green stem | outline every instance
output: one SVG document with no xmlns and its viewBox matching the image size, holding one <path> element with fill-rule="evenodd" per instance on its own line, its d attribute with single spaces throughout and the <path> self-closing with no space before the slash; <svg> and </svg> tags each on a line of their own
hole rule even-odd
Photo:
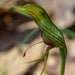
<svg viewBox="0 0 75 75">
<path fill-rule="evenodd" d="M 44 66 L 41 73 L 39 74 L 41 75 L 42 75 L 42 74 L 44 71 L 46 66 L 49 53 L 49 48 L 47 48 L 46 53 L 46 57 L 45 61 Z"/>
<path fill-rule="evenodd" d="M 65 70 L 65 66 L 66 60 L 62 60 L 61 63 L 61 68 L 60 75 L 64 75 Z"/>
<path fill-rule="evenodd" d="M 61 60 L 61 68 L 60 75 L 64 75 L 65 70 L 66 58 L 67 54 L 67 50 L 66 45 L 62 48 L 60 48 Z"/>
</svg>

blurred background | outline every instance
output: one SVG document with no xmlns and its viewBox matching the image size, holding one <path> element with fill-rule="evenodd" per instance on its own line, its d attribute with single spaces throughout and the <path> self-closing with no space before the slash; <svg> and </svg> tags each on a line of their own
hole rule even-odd
<svg viewBox="0 0 75 75">
<path fill-rule="evenodd" d="M 38 61 L 40 62 L 32 63 L 24 63 L 26 62 L 34 59 L 39 58 L 45 54 L 46 46 L 44 43 L 39 44 L 35 46 L 34 46 L 30 49 L 29 50 L 24 58 L 22 57 L 25 50 L 26 49 L 31 45 L 36 43 L 42 40 L 41 36 L 41 32 L 38 27 L 33 20 L 25 16 L 12 11 L 10 7 L 3 7 L 1 8 L 0 9 L 0 75 L 40 75 L 40 73 L 42 70 L 44 64 L 44 60 Z M 18 6 L 22 6 L 30 3 L 39 5 L 44 8 L 53 22 L 59 27 L 63 28 L 67 28 L 75 32 L 75 0 L 0 0 L 0 4 L 9 4 Z M 60 75 L 61 59 L 60 55 L 59 50 L 58 48 L 55 48 L 51 50 L 49 56 L 47 63 L 47 65 L 43 74 L 44 75 Z M 75 39 L 72 38 L 64 34 L 65 40 L 67 45 L 68 53 L 66 65 L 65 71 L 65 75 L 75 75 L 75 43 Z M 34 35 L 27 40 L 26 39 L 26 38 L 30 32 L 34 30 L 34 29 L 38 29 Z M 19 49 L 20 48 L 22 49 Z"/>
</svg>

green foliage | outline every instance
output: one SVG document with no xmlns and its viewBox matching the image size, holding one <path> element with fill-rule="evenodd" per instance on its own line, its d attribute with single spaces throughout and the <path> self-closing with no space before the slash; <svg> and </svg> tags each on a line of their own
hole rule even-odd
<svg viewBox="0 0 75 75">
<path fill-rule="evenodd" d="M 0 67 L 0 73 L 3 75 L 7 75 L 7 70 L 3 69 Z"/>
<path fill-rule="evenodd" d="M 30 31 L 30 35 L 29 33 L 22 42 L 19 47 L 19 51 L 21 51 L 22 46 L 23 48 L 24 43 L 25 43 L 34 35 L 37 30 L 38 29 L 34 29 L 31 33 Z"/>
<path fill-rule="evenodd" d="M 66 29 L 61 29 L 62 33 L 63 32 L 70 37 L 75 39 L 75 32 L 74 32 L 70 30 L 65 28 Z"/>
</svg>

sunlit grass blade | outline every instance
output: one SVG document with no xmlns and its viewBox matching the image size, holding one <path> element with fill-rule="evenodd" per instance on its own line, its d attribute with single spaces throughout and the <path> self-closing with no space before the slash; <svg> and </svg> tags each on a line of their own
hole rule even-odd
<svg viewBox="0 0 75 75">
<path fill-rule="evenodd" d="M 61 29 L 61 31 L 70 37 L 75 39 L 75 32 L 72 31 L 66 28 L 65 29 Z"/>
<path fill-rule="evenodd" d="M 21 49 L 26 42 L 33 36 L 38 29 L 35 29 L 27 35 L 22 42 L 19 47 L 19 51 L 21 51 Z"/>
</svg>

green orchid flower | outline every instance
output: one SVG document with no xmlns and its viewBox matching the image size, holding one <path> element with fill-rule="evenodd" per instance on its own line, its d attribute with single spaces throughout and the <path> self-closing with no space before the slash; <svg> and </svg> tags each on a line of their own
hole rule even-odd
<svg viewBox="0 0 75 75">
<path fill-rule="evenodd" d="M 45 56 L 44 56 L 40 58 L 29 62 L 30 63 L 31 62 L 35 62 L 45 58 L 45 63 L 41 73 L 39 74 L 42 75 L 42 73 L 43 73 L 46 66 L 47 61 L 49 53 L 50 50 L 55 47 L 58 47 L 60 51 L 61 57 L 61 68 L 60 75 L 64 75 L 65 70 L 65 66 L 67 53 L 67 49 L 65 41 L 62 33 L 51 20 L 45 10 L 41 7 L 37 5 L 33 4 L 29 4 L 25 5 L 22 7 L 15 6 L 6 4 L 2 5 L 0 5 L 0 7 L 7 6 L 14 8 L 14 11 L 18 11 L 18 12 L 23 14 L 34 20 L 35 22 L 39 27 L 42 32 L 42 34 L 43 42 L 47 45 L 48 45 L 47 49 L 46 50 Z M 23 56 L 25 56 L 26 51 L 30 49 L 29 48 L 30 48 L 35 45 L 37 45 L 35 44 L 33 45 L 27 49 L 24 54 Z M 40 42 L 38 43 L 37 44 L 42 43 Z"/>
</svg>

